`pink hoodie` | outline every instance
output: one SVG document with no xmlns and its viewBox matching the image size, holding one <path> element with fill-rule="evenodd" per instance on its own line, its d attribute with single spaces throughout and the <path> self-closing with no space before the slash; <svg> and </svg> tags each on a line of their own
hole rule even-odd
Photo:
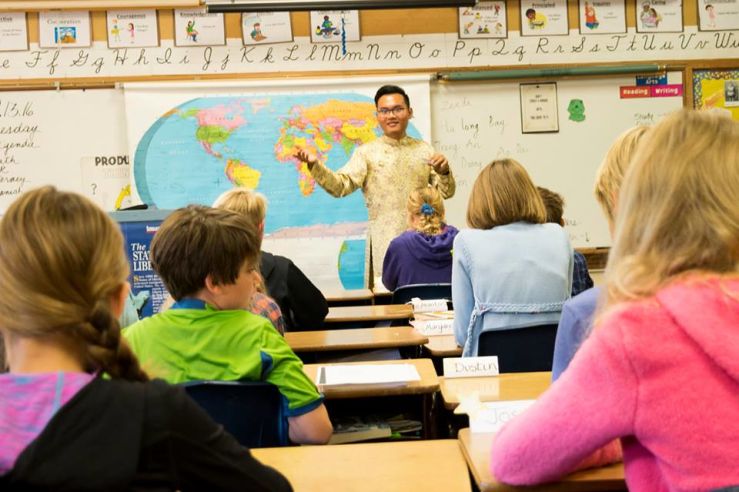
<svg viewBox="0 0 739 492">
<path fill-rule="evenodd" d="M 631 491 L 699 491 L 739 484 L 739 279 L 688 279 L 664 288 L 655 297 L 626 305 L 608 316 L 581 348 L 566 371 L 527 412 L 509 423 L 494 439 L 490 471 L 502 482 L 519 485 L 530 485 L 554 480 L 570 472 L 586 457 L 616 438 L 621 438 L 627 483 Z"/>
</svg>

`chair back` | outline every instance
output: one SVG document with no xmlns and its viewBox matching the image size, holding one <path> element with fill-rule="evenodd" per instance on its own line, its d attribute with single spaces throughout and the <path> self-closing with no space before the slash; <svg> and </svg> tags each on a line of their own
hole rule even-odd
<svg viewBox="0 0 739 492">
<path fill-rule="evenodd" d="M 250 448 L 283 446 L 288 445 L 286 415 L 283 398 L 276 386 L 262 382 L 216 381 L 196 381 L 182 384 L 185 390 L 210 416 L 213 420 L 220 424 L 241 444 Z"/>
<path fill-rule="evenodd" d="M 487 331 L 480 334 L 478 345 L 478 356 L 498 356 L 499 373 L 547 371 L 552 371 L 553 353 L 558 324 L 550 324 L 528 327 Z"/>
<path fill-rule="evenodd" d="M 415 298 L 419 298 L 423 300 L 430 299 L 452 299 L 451 283 L 433 283 L 431 284 L 412 284 L 399 287 L 393 292 L 392 299 L 392 304 L 404 304 Z"/>
</svg>

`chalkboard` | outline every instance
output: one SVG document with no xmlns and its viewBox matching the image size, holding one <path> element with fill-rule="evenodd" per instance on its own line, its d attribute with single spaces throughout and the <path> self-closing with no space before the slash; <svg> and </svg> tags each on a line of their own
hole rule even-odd
<svg viewBox="0 0 739 492">
<path fill-rule="evenodd" d="M 565 213 L 566 225 L 574 247 L 598 247 L 611 245 L 606 222 L 592 192 L 596 172 L 607 150 L 618 135 L 634 125 L 654 123 L 667 113 L 683 107 L 682 97 L 620 98 L 620 86 L 635 86 L 635 76 L 628 77 L 561 80 L 557 82 L 559 131 L 555 133 L 522 133 L 519 82 L 494 83 L 485 81 L 465 82 L 442 82 L 432 85 L 432 131 L 434 147 L 448 157 L 457 179 L 457 192 L 446 204 L 448 223 L 464 227 L 469 192 L 480 169 L 496 158 L 512 157 L 526 167 L 535 183 L 562 194 L 566 201 Z M 585 119 L 580 122 L 570 119 L 568 107 L 575 98 L 583 102 Z M 682 84 L 682 73 L 667 73 L 668 84 Z"/>
<path fill-rule="evenodd" d="M 28 190 L 46 184 L 52 184 L 61 189 L 83 193 L 108 210 L 114 210 L 116 203 L 126 206 L 130 168 L 127 151 L 122 93 L 118 90 L 110 89 L 91 90 L 0 91 L 0 214 L 19 195 Z"/>
</svg>

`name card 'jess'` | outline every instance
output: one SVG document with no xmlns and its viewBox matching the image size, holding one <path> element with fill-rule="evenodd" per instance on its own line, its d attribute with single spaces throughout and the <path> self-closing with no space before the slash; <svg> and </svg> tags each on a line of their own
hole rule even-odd
<svg viewBox="0 0 739 492">
<path fill-rule="evenodd" d="M 495 376 L 499 374 L 498 356 L 484 356 L 482 357 L 452 358 L 444 358 L 443 363 L 444 377 L 448 378 L 463 377 Z"/>
<path fill-rule="evenodd" d="M 487 402 L 483 404 L 483 408 L 477 412 L 474 416 L 470 416 L 470 431 L 473 433 L 489 433 L 498 432 L 504 424 L 521 414 L 533 404 L 536 400 L 518 400 L 513 401 Z"/>
<path fill-rule="evenodd" d="M 411 321 L 412 326 L 422 334 L 427 336 L 450 335 L 454 333 L 454 319 L 442 319 L 440 320 L 427 320 L 421 321 L 417 320 Z"/>
<path fill-rule="evenodd" d="M 432 299 L 422 300 L 418 298 L 414 298 L 410 301 L 413 307 L 414 313 L 420 313 L 438 311 L 447 311 L 447 301 L 444 299 Z"/>
</svg>

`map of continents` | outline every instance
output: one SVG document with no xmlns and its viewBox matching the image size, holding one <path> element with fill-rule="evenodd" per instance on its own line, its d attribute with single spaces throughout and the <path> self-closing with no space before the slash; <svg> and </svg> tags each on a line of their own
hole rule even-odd
<svg viewBox="0 0 739 492">
<path fill-rule="evenodd" d="M 344 165 L 356 147 L 381 135 L 371 97 L 355 93 L 328 93 L 323 94 L 211 97 L 190 100 L 167 112 L 150 127 L 137 146 L 134 161 L 134 178 L 139 195 L 144 202 L 162 209 L 174 209 L 190 203 L 210 204 L 223 192 L 235 186 L 243 186 L 260 191 L 268 198 L 269 206 L 265 232 L 270 239 L 344 237 L 337 263 L 343 288 L 361 287 L 363 283 L 364 240 L 346 239 L 360 237 L 366 233 L 367 212 L 360 192 L 337 201 L 318 187 L 305 166 L 292 157 L 298 146 L 314 152 L 333 170 Z M 415 128 L 409 126 L 409 135 L 420 136 Z"/>
</svg>

